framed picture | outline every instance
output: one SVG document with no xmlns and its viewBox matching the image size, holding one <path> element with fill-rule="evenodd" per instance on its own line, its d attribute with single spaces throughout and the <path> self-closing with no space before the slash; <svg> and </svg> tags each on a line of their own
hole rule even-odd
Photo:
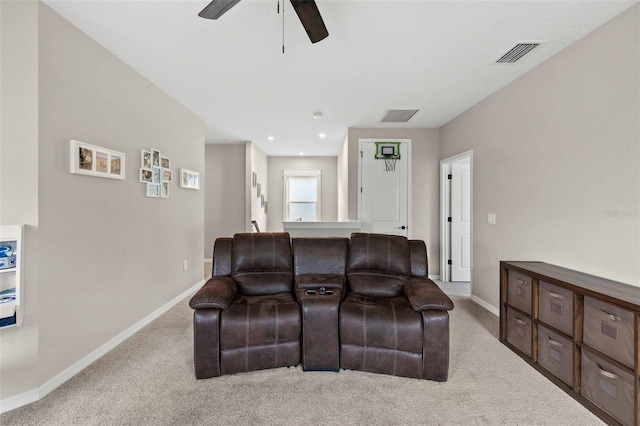
<svg viewBox="0 0 640 426">
<path fill-rule="evenodd" d="M 152 165 L 156 167 L 160 167 L 160 160 L 161 154 L 160 156 L 160 151 L 155 149 L 153 149 L 151 150 L 152 156 Z"/>
<path fill-rule="evenodd" d="M 143 168 L 147 169 L 151 169 L 152 165 L 152 155 L 151 151 L 143 150 L 141 150 L 141 163 L 140 167 Z"/>
<path fill-rule="evenodd" d="M 261 200 L 261 207 L 263 207 L 264 209 L 265 203 L 265 199 L 264 194 L 261 194 L 260 198 Z"/>
<path fill-rule="evenodd" d="M 267 214 L 268 212 L 268 202 L 269 201 L 265 200 L 264 205 L 264 213 Z"/>
<path fill-rule="evenodd" d="M 169 169 L 163 168 L 162 171 L 162 182 L 172 182 L 172 171 Z"/>
<path fill-rule="evenodd" d="M 160 184 L 162 180 L 162 168 L 153 166 L 155 167 L 152 167 L 152 183 L 156 184 Z"/>
<path fill-rule="evenodd" d="M 168 198 L 169 196 L 169 182 L 162 182 L 160 185 L 160 197 L 163 198 Z"/>
<path fill-rule="evenodd" d="M 182 188 L 193 189 L 199 189 L 199 173 L 186 169 L 180 169 L 180 185 Z"/>
<path fill-rule="evenodd" d="M 257 197 L 260 198 L 261 194 L 261 184 L 257 183 L 256 187 L 257 189 Z"/>
<path fill-rule="evenodd" d="M 151 169 L 141 168 L 140 171 L 139 181 L 143 183 L 153 183 L 153 178 L 152 180 L 153 173 Z"/>
<path fill-rule="evenodd" d="M 160 197 L 161 192 L 159 184 L 147 184 L 146 187 L 146 196 L 149 197 L 153 197 L 155 198 Z"/>
<path fill-rule="evenodd" d="M 125 180 L 125 154 L 120 152 L 75 140 L 70 140 L 70 173 L 88 175 L 107 178 Z"/>
<path fill-rule="evenodd" d="M 160 156 L 160 167 L 167 169 L 171 168 L 170 167 L 170 160 L 168 157 Z"/>
<path fill-rule="evenodd" d="M 257 176 L 256 172 L 252 172 L 252 186 L 255 187 L 256 187 L 257 183 Z"/>
</svg>

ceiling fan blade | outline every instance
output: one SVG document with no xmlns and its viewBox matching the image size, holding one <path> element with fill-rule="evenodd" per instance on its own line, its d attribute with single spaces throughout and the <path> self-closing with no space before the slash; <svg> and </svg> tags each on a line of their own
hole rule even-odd
<svg viewBox="0 0 640 426">
<path fill-rule="evenodd" d="M 312 43 L 315 43 L 322 40 L 328 36 L 328 32 L 316 4 L 314 0 L 290 0 L 298 16 Z"/>
<path fill-rule="evenodd" d="M 238 3 L 241 0 L 212 0 L 197 16 L 208 19 L 217 19 Z"/>
</svg>

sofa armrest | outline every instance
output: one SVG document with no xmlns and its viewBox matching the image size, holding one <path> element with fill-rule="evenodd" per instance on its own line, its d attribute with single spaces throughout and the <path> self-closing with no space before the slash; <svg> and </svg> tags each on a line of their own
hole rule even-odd
<svg viewBox="0 0 640 426">
<path fill-rule="evenodd" d="M 236 283 L 231 277 L 223 276 L 217 276 L 209 279 L 205 284 L 191 299 L 189 303 L 189 306 L 194 309 L 227 309 L 231 303 L 236 293 L 237 289 Z"/>
<path fill-rule="evenodd" d="M 411 277 L 404 287 L 404 292 L 412 307 L 415 311 L 436 310 L 450 310 L 454 308 L 454 305 L 450 298 L 430 279 Z"/>
</svg>

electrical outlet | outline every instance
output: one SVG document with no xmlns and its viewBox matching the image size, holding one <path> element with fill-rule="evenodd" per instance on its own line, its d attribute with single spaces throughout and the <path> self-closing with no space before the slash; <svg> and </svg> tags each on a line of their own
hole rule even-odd
<svg viewBox="0 0 640 426">
<path fill-rule="evenodd" d="M 188 262 L 189 261 L 185 260 L 183 262 L 183 271 L 186 271 L 188 268 Z"/>
</svg>

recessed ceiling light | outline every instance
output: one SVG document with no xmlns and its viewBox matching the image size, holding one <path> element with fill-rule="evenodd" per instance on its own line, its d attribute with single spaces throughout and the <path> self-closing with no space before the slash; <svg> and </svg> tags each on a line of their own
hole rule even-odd
<svg viewBox="0 0 640 426">
<path fill-rule="evenodd" d="M 273 136 L 269 136 L 268 135 L 267 140 L 272 141 L 275 139 Z"/>
<path fill-rule="evenodd" d="M 320 133 L 319 132 L 318 137 L 323 138 L 326 136 L 325 133 Z"/>
<path fill-rule="evenodd" d="M 305 154 L 302 152 L 300 152 L 299 155 L 301 155 L 301 156 Z"/>
<path fill-rule="evenodd" d="M 321 119 L 322 117 L 322 113 L 320 112 L 317 112 L 313 113 L 313 118 L 316 119 Z"/>
</svg>

